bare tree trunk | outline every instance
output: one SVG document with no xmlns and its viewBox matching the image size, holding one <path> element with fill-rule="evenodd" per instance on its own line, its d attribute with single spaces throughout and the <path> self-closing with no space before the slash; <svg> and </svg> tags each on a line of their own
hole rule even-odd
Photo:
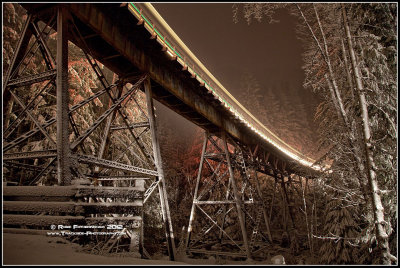
<svg viewBox="0 0 400 268">
<path fill-rule="evenodd" d="M 314 4 L 313 3 L 314 12 L 316 16 L 319 28 L 323 39 L 323 43 L 325 51 L 324 52 L 320 51 L 322 52 L 329 71 L 329 77 L 331 81 L 332 87 L 334 91 L 336 99 L 337 99 L 337 104 L 339 105 L 340 111 L 346 126 L 349 126 L 349 124 L 346 110 L 345 110 L 343 102 L 337 84 L 333 71 L 329 55 L 326 38 L 319 17 L 318 13 Z M 321 50 L 322 50 L 321 46 L 319 46 Z M 312 28 L 308 25 L 310 29 Z"/>
<path fill-rule="evenodd" d="M 271 205 L 269 215 L 268 220 L 270 227 L 271 225 L 271 221 L 272 211 L 274 203 L 276 190 L 277 179 L 275 177 L 274 180 L 275 178 L 274 189 L 272 198 Z"/>
<path fill-rule="evenodd" d="M 366 204 L 368 201 L 368 196 L 366 186 L 363 179 L 365 177 L 362 175 L 363 165 L 361 157 L 357 154 L 356 145 L 356 141 L 354 137 L 353 129 L 349 123 L 348 117 L 341 97 L 331 65 L 330 59 L 328 51 L 327 43 L 323 29 L 319 17 L 318 13 L 315 6 L 313 5 L 314 10 L 317 20 L 319 28 L 323 37 L 323 41 L 324 49 L 323 49 L 321 44 L 304 14 L 301 9 L 299 5 L 296 4 L 297 7 L 313 38 L 316 43 L 323 58 L 328 68 L 329 77 L 327 74 L 325 77 L 327 81 L 332 96 L 332 100 L 346 127 L 347 127 L 349 135 L 349 143 L 351 152 L 356 163 L 355 170 L 364 197 Z"/>
<path fill-rule="evenodd" d="M 313 250 L 311 240 L 312 234 L 311 236 L 311 231 L 308 220 L 307 210 L 306 199 L 305 200 L 307 184 L 307 178 L 303 189 L 303 185 L 301 177 L 300 179 L 300 183 L 302 190 L 302 195 L 304 210 L 306 225 L 307 231 L 308 245 L 309 243 L 310 253 L 312 257 L 313 255 Z"/>
<path fill-rule="evenodd" d="M 350 71 L 350 69 L 347 58 L 347 55 L 344 42 L 343 43 L 343 39 L 341 39 L 342 51 L 343 56 L 344 64 L 346 70 L 347 80 L 349 84 L 349 89 L 353 102 L 355 101 L 354 92 L 354 87 L 351 74 Z"/>
<path fill-rule="evenodd" d="M 367 102 L 364 94 L 364 90 L 362 82 L 360 69 L 356 63 L 356 58 L 352 42 L 350 30 L 344 5 L 342 4 L 342 8 L 343 22 L 347 39 L 353 72 L 355 77 L 357 91 L 360 107 L 361 105 L 362 118 L 364 145 L 367 169 L 367 175 L 370 188 L 370 192 L 372 200 L 376 235 L 381 256 L 381 263 L 390 265 L 392 260 L 398 260 L 393 256 L 391 255 L 388 240 L 388 236 L 385 229 L 385 225 L 387 225 L 384 218 L 384 209 L 381 201 L 379 188 L 375 170 L 376 168 L 374 162 L 371 141 L 371 132 L 369 124 L 369 117 L 367 107 Z"/>
</svg>

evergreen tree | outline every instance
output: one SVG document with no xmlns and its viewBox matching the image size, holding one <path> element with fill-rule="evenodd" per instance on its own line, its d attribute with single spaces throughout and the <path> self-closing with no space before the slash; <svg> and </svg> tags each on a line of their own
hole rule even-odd
<svg viewBox="0 0 400 268">
<path fill-rule="evenodd" d="M 397 38 L 396 31 L 397 21 L 396 4 L 359 4 L 343 5 L 331 4 L 244 4 L 244 16 L 250 22 L 253 18 L 259 20 L 265 18 L 271 22 L 277 22 L 272 18 L 276 10 L 284 7 L 299 20 L 297 32 L 304 44 L 304 68 L 306 77 L 304 85 L 319 93 L 325 99 L 318 108 L 316 115 L 320 125 L 320 137 L 321 147 L 330 149 L 326 155 L 331 164 L 330 171 L 337 177 L 334 181 L 324 178 L 323 185 L 348 189 L 337 193 L 342 200 L 348 198 L 348 190 L 352 193 L 352 201 L 359 209 L 354 211 L 360 216 L 354 221 L 362 231 L 353 245 L 360 248 L 360 255 L 369 256 L 369 252 L 373 250 L 372 258 L 367 258 L 363 261 L 388 264 L 396 260 L 389 249 L 387 235 L 393 234 L 391 224 L 397 222 L 397 217 L 393 212 L 397 203 L 397 194 L 392 188 L 397 186 L 396 180 L 397 168 L 396 164 L 397 138 L 397 108 L 396 62 L 397 50 L 395 46 Z M 333 252 L 334 248 L 331 244 L 324 244 L 323 250 Z M 238 14 L 238 5 L 234 13 Z M 397 244 L 392 242 L 396 249 Z"/>
</svg>

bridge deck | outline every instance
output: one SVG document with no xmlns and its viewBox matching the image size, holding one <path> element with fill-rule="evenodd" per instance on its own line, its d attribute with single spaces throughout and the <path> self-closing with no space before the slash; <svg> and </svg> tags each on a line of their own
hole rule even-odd
<svg viewBox="0 0 400 268">
<path fill-rule="evenodd" d="M 153 36 L 148 25 L 154 26 L 155 22 L 144 21 L 138 26 L 139 19 L 135 15 L 136 9 L 130 4 L 123 6 L 119 4 L 72 4 L 66 4 L 71 12 L 69 35 L 70 41 L 91 54 L 99 61 L 121 77 L 129 78 L 144 72 L 149 74 L 152 81 L 153 97 L 177 113 L 204 129 L 217 134 L 223 129 L 239 142 L 253 148 L 259 145 L 258 154 L 269 154 L 268 162 L 272 163 L 279 160 L 285 171 L 291 173 L 299 166 L 307 168 L 311 161 L 283 143 L 271 135 L 261 135 L 259 130 L 265 127 L 256 122 L 251 114 L 245 112 L 241 106 L 229 93 L 221 89 L 215 78 L 207 74 L 203 66 L 195 66 L 183 69 L 181 60 L 170 53 L 168 47 L 161 46 L 160 36 L 162 40 L 166 35 L 159 35 L 159 31 L 154 31 Z M 51 17 L 55 4 L 32 4 L 24 3 L 23 7 L 46 23 Z M 147 9 L 146 17 L 161 24 L 158 28 L 171 33 L 171 31 L 155 10 Z M 85 40 L 86 45 L 82 44 L 72 33 L 74 29 L 73 22 Z M 168 44 L 177 44 L 181 42 L 176 36 L 167 36 Z M 181 58 L 186 58 L 188 63 L 196 64 L 196 58 L 188 53 Z M 242 118 L 235 115 L 232 110 L 239 111 Z M 295 156 L 296 160 L 289 156 L 288 152 Z M 193 77 L 193 69 L 198 74 Z M 311 173 L 315 170 L 308 168 Z M 221 101 L 222 98 L 228 102 Z"/>
</svg>

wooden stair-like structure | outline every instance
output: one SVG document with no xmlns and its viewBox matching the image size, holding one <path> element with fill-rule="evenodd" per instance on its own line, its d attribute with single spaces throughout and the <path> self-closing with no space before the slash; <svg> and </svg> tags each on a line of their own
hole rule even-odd
<svg viewBox="0 0 400 268">
<path fill-rule="evenodd" d="M 129 238 L 136 240 L 131 242 L 130 251 L 139 251 L 139 245 L 142 220 L 142 214 L 144 191 L 144 180 L 137 179 L 134 187 L 106 187 L 77 185 L 73 186 L 5 186 L 3 190 L 3 232 L 19 233 L 46 234 L 64 231 L 79 232 L 93 231 L 102 232 L 111 232 L 129 230 Z M 73 225 L 86 226 L 106 226 L 102 230 L 98 229 L 73 229 Z M 71 226 L 71 228 L 58 229 L 58 225 Z M 114 239 L 116 235 L 108 235 L 108 239 Z M 115 228 L 117 225 L 124 229 Z"/>
</svg>

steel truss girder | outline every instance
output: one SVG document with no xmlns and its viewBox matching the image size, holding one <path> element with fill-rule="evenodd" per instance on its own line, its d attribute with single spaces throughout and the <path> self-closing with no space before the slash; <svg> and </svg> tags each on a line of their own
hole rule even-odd
<svg viewBox="0 0 400 268">
<path fill-rule="evenodd" d="M 142 180 L 146 180 L 150 178 L 146 178 L 134 176 L 130 177 L 131 176 L 108 176 L 106 177 L 101 177 L 96 179 L 99 181 L 128 181 Z"/>
<path fill-rule="evenodd" d="M 80 32 L 72 20 L 72 24 L 75 30 L 76 31 L 72 31 L 73 34 L 83 47 L 83 51 L 85 56 L 92 68 L 95 72 L 99 80 L 102 84 L 105 89 L 109 88 L 109 84 L 101 70 L 95 60 L 93 62 L 89 55 L 93 55 L 90 50 Z M 139 150 L 144 157 L 150 168 L 154 164 L 154 160 L 149 153 L 145 151 L 145 147 L 141 143 L 132 128 L 129 128 L 129 123 L 126 116 L 123 112 L 121 108 L 116 110 L 118 112 L 134 140 L 139 148 Z M 106 91 L 114 105 L 116 101 L 111 94 L 109 90 Z"/>
<path fill-rule="evenodd" d="M 4 130 L 3 134 L 6 140 L 10 135 L 19 125 L 22 121 L 26 113 L 25 112 L 29 110 L 31 107 L 34 108 L 39 104 L 39 102 L 35 105 L 33 107 L 33 105 L 37 98 L 43 94 L 51 88 L 53 88 L 48 86 L 50 86 L 54 80 L 50 80 L 34 97 L 25 107 L 18 115 L 17 118 L 8 125 L 7 129 Z"/>
<path fill-rule="evenodd" d="M 51 26 L 49 28 L 50 30 L 43 36 L 43 32 L 40 32 L 36 21 L 33 21 L 31 25 L 34 31 L 33 32 L 39 44 L 39 48 L 46 63 L 48 69 L 54 69 L 56 62 L 49 48 L 44 39 L 44 37 L 46 38 L 51 30 Z M 45 30 L 47 26 L 48 25 L 43 29 Z"/>
<path fill-rule="evenodd" d="M 9 90 L 9 91 L 13 97 L 17 102 L 24 110 L 25 112 L 28 116 L 35 124 L 46 137 L 54 146 L 56 144 L 54 140 L 53 140 L 48 132 L 43 128 L 39 122 L 31 113 L 26 107 L 16 94 L 11 90 Z"/>
<path fill-rule="evenodd" d="M 41 150 L 39 151 L 22 152 L 14 153 L 3 154 L 3 160 L 9 160 L 28 159 L 47 158 L 56 157 L 57 155 L 56 150 Z"/>
<path fill-rule="evenodd" d="M 78 103 L 71 107 L 69 112 L 70 114 L 76 110 L 82 107 L 86 104 L 99 97 L 106 93 L 108 89 L 109 89 L 116 86 L 116 84 L 112 84 L 106 89 L 101 90 L 92 95 L 86 99 Z"/>
<path fill-rule="evenodd" d="M 57 160 L 56 156 L 55 158 L 52 158 L 48 163 L 37 175 L 29 184 L 30 185 L 34 184 L 32 183 L 41 182 L 39 181 L 43 179 L 42 175 L 43 176 L 45 174 L 49 174 L 47 173 L 52 172 L 52 170 L 54 167 L 53 163 Z"/>
<path fill-rule="evenodd" d="M 137 91 L 140 85 L 144 80 L 147 76 L 145 74 L 133 87 L 120 98 L 116 101 L 115 101 L 113 105 L 100 116 L 85 132 L 81 134 L 81 136 L 76 139 L 71 145 L 71 150 L 73 150 L 91 134 L 115 109 L 118 108 L 121 103 L 125 100 L 132 94 Z"/>
<path fill-rule="evenodd" d="M 14 140 L 10 142 L 4 144 L 3 148 L 3 152 L 5 152 L 9 150 L 22 142 L 28 138 L 29 138 L 34 135 L 41 130 L 39 129 L 41 128 L 37 127 L 33 129 L 20 136 Z M 57 121 L 56 118 L 52 118 L 48 120 L 43 124 L 41 124 L 42 129 L 43 128 L 46 128 L 53 124 Z"/>
<path fill-rule="evenodd" d="M 196 243 L 200 241 L 200 239 L 204 236 L 215 226 L 217 226 L 212 222 L 208 225 L 204 226 L 201 230 L 197 235 L 197 236 L 190 241 L 190 248 L 192 249 Z M 220 208 L 214 216 L 213 218 L 216 218 L 222 213 L 228 214 L 234 207 L 230 207 L 228 211 L 224 210 L 223 207 Z"/>
<path fill-rule="evenodd" d="M 82 41 L 84 54 L 104 88 L 98 91 L 93 95 L 73 106 L 68 109 L 68 43 L 69 33 L 80 35 L 79 31 L 74 31 L 74 25 L 66 5 L 59 5 L 54 10 L 53 16 L 42 30 L 39 29 L 36 19 L 29 15 L 25 30 L 28 34 L 21 37 L 20 43 L 24 40 L 23 46 L 27 46 L 19 54 L 14 56 L 16 59 L 10 69 L 4 88 L 14 88 L 48 80 L 50 80 L 44 88 L 40 89 L 33 99 L 25 106 L 21 101 L 22 111 L 12 123 L 12 128 L 6 129 L 10 136 L 22 121 L 22 115 L 27 114 L 31 117 L 29 113 L 36 104 L 40 102 L 37 98 L 54 86 L 56 90 L 57 108 L 57 115 L 40 124 L 34 120 L 37 126 L 31 126 L 31 130 L 17 136 L 13 141 L 4 144 L 3 153 L 26 141 L 41 131 L 50 132 L 49 127 L 57 122 L 57 133 L 56 150 L 50 150 L 10 153 L 4 154 L 4 164 L 9 167 L 23 168 L 38 173 L 29 184 L 37 184 L 48 173 L 57 174 L 58 184 L 70 184 L 73 176 L 88 178 L 92 177 L 109 185 L 107 181 L 124 181 L 128 182 L 144 175 L 155 179 L 146 192 L 146 201 L 158 187 L 164 223 L 165 223 L 168 248 L 171 260 L 175 259 L 176 252 L 171 220 L 159 146 L 156 136 L 155 120 L 150 81 L 145 73 L 136 78 L 140 80 L 121 97 L 112 94 L 111 89 L 119 84 L 109 84 L 90 51 L 84 48 L 85 44 Z M 83 147 L 85 139 L 111 114 L 116 113 L 121 116 L 124 126 L 110 124 L 110 130 L 127 129 L 138 147 L 134 150 L 140 150 L 144 157 L 137 157 L 148 162 L 149 169 L 125 164 L 112 160 L 103 159 L 86 154 Z M 80 134 L 73 117 L 75 111 L 103 95 L 108 94 L 112 103 L 110 108 L 97 119 L 94 124 Z M 29 65 L 19 59 L 33 58 L 39 49 L 48 70 L 36 75 L 21 75 Z M 132 100 L 135 102 L 143 116 L 149 122 L 129 122 L 125 105 Z M 57 60 L 51 55 L 47 41 L 53 23 L 57 23 Z M 147 115 L 140 106 L 137 100 L 133 97 L 138 90 L 144 80 L 146 80 L 145 90 L 147 101 Z M 103 174 L 83 174 L 76 163 L 82 163 L 103 168 Z M 146 146 L 142 133 L 150 134 L 153 145 L 153 156 Z M 43 165 L 29 165 L 15 160 L 43 159 L 47 161 L 40 161 Z M 32 34 L 37 39 L 26 54 L 25 52 Z M 75 139 L 69 145 L 69 123 L 75 134 Z M 83 149 L 84 154 L 71 153 L 79 146 Z M 126 175 L 122 172 L 114 173 L 124 175 L 114 175 L 113 170 L 126 171 Z M 137 130 L 138 135 L 133 131 L 137 128 L 145 128 Z M 46 119 L 54 115 L 46 114 Z M 104 171 L 110 171 L 110 175 L 106 175 Z M 24 131 L 25 125 L 20 129 Z M 65 150 L 60 150 L 62 146 Z M 155 170 L 150 169 L 155 166 Z"/>
<path fill-rule="evenodd" d="M 111 130 L 115 131 L 118 130 L 122 130 L 130 128 L 135 128 L 148 127 L 150 126 L 148 122 L 138 122 L 140 123 L 135 123 L 131 124 L 127 127 L 128 126 L 119 126 L 113 125 L 111 126 Z"/>
<path fill-rule="evenodd" d="M 253 251 L 257 236 L 261 235 L 261 238 L 265 241 L 271 240 L 268 222 L 265 222 L 268 235 L 266 236 L 260 229 L 262 215 L 266 216 L 264 203 L 257 179 L 257 176 L 253 181 L 249 168 L 253 169 L 256 165 L 252 161 L 253 159 L 244 146 L 240 145 L 222 133 L 222 138 L 223 150 L 216 140 L 209 133 L 205 133 L 204 141 L 197 179 L 195 189 L 195 193 L 192 205 L 186 241 L 186 252 L 193 252 L 194 244 L 199 244 L 196 249 L 201 246 L 201 242 L 211 230 L 213 227 L 217 227 L 220 232 L 220 236 L 213 243 L 222 243 L 222 235 L 225 235 L 231 242 L 237 246 L 240 252 L 227 255 L 240 254 L 250 259 Z M 235 242 L 229 234 L 227 234 L 225 224 L 225 218 L 234 208 L 239 219 L 240 227 L 243 240 L 239 243 Z M 195 210 L 200 210 L 207 218 L 210 224 L 197 228 L 201 228 L 200 232 L 193 233 L 196 237 L 192 238 L 193 225 L 196 215 Z M 205 194 L 216 190 L 215 185 L 220 185 L 219 189 L 225 189 L 226 193 L 226 200 L 205 200 Z M 208 166 L 212 173 L 209 180 L 202 179 L 203 183 L 200 190 L 200 183 L 204 165 Z M 241 189 L 237 189 L 233 169 L 240 171 L 242 185 Z M 252 209 L 256 211 L 256 215 L 251 215 L 250 210 L 244 207 L 246 205 L 258 206 L 260 209 Z M 218 205 L 219 209 L 214 210 L 214 217 L 206 211 L 206 207 L 211 208 Z M 228 186 L 221 182 L 229 170 L 229 181 Z M 229 148 L 227 143 L 228 138 L 230 143 L 235 149 L 233 153 L 229 152 Z M 226 172 L 220 171 L 221 163 L 226 167 Z M 214 168 L 209 159 L 218 163 L 218 166 Z M 247 237 L 247 228 L 253 228 L 250 231 L 251 237 Z M 209 144 L 215 150 L 210 152 Z M 254 181 L 257 183 L 254 187 Z M 246 215 L 246 223 L 245 220 L 244 215 Z M 221 219 L 222 223 L 218 223 Z"/>
<path fill-rule="evenodd" d="M 153 95 L 150 80 L 148 77 L 144 84 L 144 89 L 146 94 L 146 98 L 148 113 L 148 118 L 150 126 L 151 132 L 151 136 L 153 148 L 154 160 L 155 165 L 159 174 L 158 179 L 161 183 L 158 183 L 158 188 L 161 206 L 163 219 L 165 228 L 165 232 L 170 260 L 174 261 L 176 257 L 175 241 L 172 223 L 169 207 L 166 186 L 164 171 L 163 169 L 160 148 L 157 135 L 157 128 L 153 102 Z"/>
<path fill-rule="evenodd" d="M 10 80 L 7 85 L 7 86 L 20 87 L 48 80 L 52 80 L 56 76 L 56 72 L 58 72 L 54 69 L 52 70 L 46 71 L 38 74 L 26 76 Z"/>
<path fill-rule="evenodd" d="M 40 128 L 46 128 L 53 124 L 57 121 L 56 117 L 53 117 L 44 123 L 40 125 L 42 127 L 37 127 L 31 130 L 20 136 L 16 139 L 10 142 L 4 144 L 3 151 L 7 151 L 27 139 L 34 135 L 42 129 Z M 107 88 L 102 90 L 98 92 L 77 104 L 71 107 L 69 111 L 69 115 L 72 115 L 72 111 L 73 112 L 87 104 L 107 92 Z M 113 84 L 108 87 L 108 89 L 116 85 Z"/>
<path fill-rule="evenodd" d="M 28 16 L 22 31 L 22 35 L 18 42 L 12 61 L 9 67 L 5 76 L 3 87 L 3 95 L 6 91 L 7 93 L 6 89 L 9 84 L 10 80 L 14 77 L 20 66 L 20 65 L 31 51 L 32 47 L 33 49 L 34 43 L 28 51 L 27 50 L 28 45 L 32 35 L 32 29 L 31 24 L 33 21 L 33 16 L 29 13 Z"/>
<path fill-rule="evenodd" d="M 244 249 L 234 241 L 234 239 L 230 237 L 228 233 L 222 228 L 224 227 L 219 226 L 217 222 L 210 217 L 200 206 L 196 205 L 196 206 L 212 223 L 215 226 L 229 238 L 239 249 L 241 251 L 247 255 L 247 248 Z M 246 245 L 244 246 L 246 247 Z"/>
<path fill-rule="evenodd" d="M 121 163 L 109 160 L 101 159 L 91 156 L 87 155 L 73 154 L 70 157 L 77 160 L 77 161 L 82 163 L 93 164 L 109 168 L 113 168 L 143 174 L 154 176 L 159 176 L 158 172 L 154 170 L 150 170 Z"/>
<path fill-rule="evenodd" d="M 2 163 L 6 166 L 22 169 L 24 169 L 30 171 L 38 172 L 42 171 L 45 167 L 33 165 L 26 164 L 14 161 L 5 161 Z"/>
</svg>

